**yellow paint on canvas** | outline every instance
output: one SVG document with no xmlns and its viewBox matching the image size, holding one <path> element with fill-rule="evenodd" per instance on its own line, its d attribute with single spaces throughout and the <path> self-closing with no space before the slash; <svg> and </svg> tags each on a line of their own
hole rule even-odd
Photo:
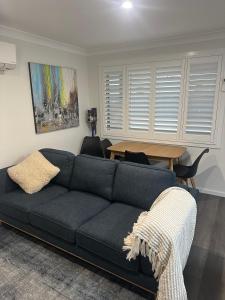
<svg viewBox="0 0 225 300">
<path fill-rule="evenodd" d="M 52 97 L 51 80 L 50 66 L 48 65 L 44 65 L 44 79 L 46 90 L 46 94 L 48 102 L 51 103 L 52 101 Z"/>
<path fill-rule="evenodd" d="M 60 96 L 60 98 L 61 106 L 64 107 L 67 105 L 67 100 L 64 81 L 62 69 L 61 67 L 59 73 L 61 85 Z"/>
</svg>

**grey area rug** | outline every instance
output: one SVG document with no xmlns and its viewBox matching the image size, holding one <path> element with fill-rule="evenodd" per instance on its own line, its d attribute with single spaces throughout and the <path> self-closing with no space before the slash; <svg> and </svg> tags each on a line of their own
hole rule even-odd
<svg viewBox="0 0 225 300">
<path fill-rule="evenodd" d="M 24 235 L 14 230 L 6 228 L 0 225 L 0 300 L 50 300 L 54 299 L 61 300 L 71 299 L 78 300 L 109 300 L 113 299 L 124 300 L 137 300 L 146 299 L 147 295 L 137 294 L 135 290 L 118 280 L 103 272 L 90 267 L 87 270 L 85 263 L 80 263 L 75 259 L 61 254 L 63 253 L 53 248 Z"/>
</svg>

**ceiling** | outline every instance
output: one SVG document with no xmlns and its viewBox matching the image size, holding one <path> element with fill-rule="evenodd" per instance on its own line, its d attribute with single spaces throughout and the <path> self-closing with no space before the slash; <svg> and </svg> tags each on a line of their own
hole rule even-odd
<svg viewBox="0 0 225 300">
<path fill-rule="evenodd" d="M 0 0 L 0 24 L 45 37 L 51 39 L 85 48 L 89 50 L 102 47 L 115 47 L 118 45 L 137 45 L 143 42 L 177 36 L 208 32 L 212 31 L 225 29 L 225 0 L 133 0 L 134 6 L 133 10 L 125 10 L 121 8 L 121 4 L 122 0 Z"/>
</svg>

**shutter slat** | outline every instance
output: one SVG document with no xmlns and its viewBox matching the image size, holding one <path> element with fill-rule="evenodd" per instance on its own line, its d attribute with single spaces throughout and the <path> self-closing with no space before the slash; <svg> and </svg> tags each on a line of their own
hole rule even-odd
<svg viewBox="0 0 225 300">
<path fill-rule="evenodd" d="M 107 130 L 119 130 L 123 129 L 123 100 L 124 102 L 123 95 L 123 72 L 121 71 L 107 71 L 105 72 L 104 73 L 104 92 L 105 110 L 104 115 L 105 113 L 105 123 Z"/>
<path fill-rule="evenodd" d="M 218 71 L 218 62 L 211 62 L 207 63 L 200 60 L 198 61 L 189 59 L 189 65 L 188 84 L 187 88 L 188 94 L 188 101 L 186 122 L 185 129 L 186 134 L 211 135 L 212 131 L 212 125 L 214 108 Z"/>
<path fill-rule="evenodd" d="M 128 69 L 128 125 L 130 130 L 147 131 L 149 130 L 149 99 L 151 92 L 151 73 L 149 69 L 145 68 L 141 69 Z"/>
<path fill-rule="evenodd" d="M 181 66 L 170 66 L 166 67 L 158 67 L 156 70 L 155 98 L 155 107 L 154 126 L 154 130 L 157 132 L 176 133 L 178 128 L 178 117 L 180 102 L 181 80 L 181 72 L 182 74 Z"/>
</svg>

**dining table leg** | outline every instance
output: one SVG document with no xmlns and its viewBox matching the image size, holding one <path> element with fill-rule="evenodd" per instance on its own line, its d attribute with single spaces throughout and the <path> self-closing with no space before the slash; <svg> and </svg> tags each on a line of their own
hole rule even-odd
<svg viewBox="0 0 225 300">
<path fill-rule="evenodd" d="M 172 172 L 173 170 L 173 159 L 171 158 L 169 158 L 169 168 Z"/>
<path fill-rule="evenodd" d="M 111 151 L 110 158 L 112 160 L 116 159 L 115 158 L 115 152 Z"/>
</svg>

